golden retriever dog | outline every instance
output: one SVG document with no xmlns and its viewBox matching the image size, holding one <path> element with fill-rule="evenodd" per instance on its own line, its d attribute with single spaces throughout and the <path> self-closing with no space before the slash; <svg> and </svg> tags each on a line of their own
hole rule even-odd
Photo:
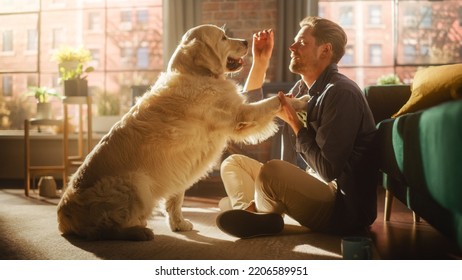
<svg viewBox="0 0 462 280">
<path fill-rule="evenodd" d="M 207 175 L 218 162 L 229 141 L 249 143 L 256 143 L 269 137 L 278 129 L 273 120 L 281 105 L 277 96 L 254 103 L 247 103 L 235 82 L 225 79 L 225 73 L 239 71 L 249 47 L 247 41 L 228 37 L 222 29 L 212 25 L 203 25 L 191 29 L 185 34 L 169 62 L 167 71 L 161 74 L 156 82 L 100 141 L 89 154 L 84 162 L 72 176 L 57 208 L 59 229 L 64 235 L 71 234 L 92 240 L 103 239 L 112 239 L 146 241 L 154 238 L 153 231 L 146 226 L 155 206 L 164 205 L 167 219 L 172 231 L 188 231 L 193 229 L 192 223 L 183 217 L 181 209 L 185 191 L 196 182 Z M 306 106 L 306 100 L 290 99 L 295 109 L 300 110 Z"/>
</svg>

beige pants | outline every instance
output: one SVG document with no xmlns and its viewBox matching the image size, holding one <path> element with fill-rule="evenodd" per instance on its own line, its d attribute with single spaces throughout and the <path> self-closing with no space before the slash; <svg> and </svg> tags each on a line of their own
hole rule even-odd
<svg viewBox="0 0 462 280">
<path fill-rule="evenodd" d="M 241 155 L 232 155 L 222 162 L 221 169 L 221 175 L 227 195 L 230 199 L 232 208 L 237 209 L 245 209 L 253 200 L 259 212 L 270 212 L 282 214 L 285 213 L 303 225 L 312 229 L 323 229 L 328 225 L 329 219 L 332 214 L 334 206 L 336 187 L 334 183 L 326 183 L 301 169 L 287 162 L 279 160 L 272 160 L 263 164 L 251 158 Z"/>
</svg>

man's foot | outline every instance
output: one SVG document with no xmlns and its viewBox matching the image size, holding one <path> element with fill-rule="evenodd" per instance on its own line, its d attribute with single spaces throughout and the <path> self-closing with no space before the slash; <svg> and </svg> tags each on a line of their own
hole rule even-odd
<svg viewBox="0 0 462 280">
<path fill-rule="evenodd" d="M 241 238 L 250 238 L 254 237 L 278 234 L 284 229 L 284 222 L 281 215 L 274 213 L 254 213 L 244 210 L 231 210 L 229 211 L 223 212 L 217 216 L 216 223 L 219 229 L 230 235 Z"/>
</svg>

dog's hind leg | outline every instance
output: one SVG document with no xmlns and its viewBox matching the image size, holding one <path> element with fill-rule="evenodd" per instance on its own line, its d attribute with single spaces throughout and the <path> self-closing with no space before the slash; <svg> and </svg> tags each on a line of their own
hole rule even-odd
<svg viewBox="0 0 462 280">
<path fill-rule="evenodd" d="M 193 224 L 189 221 L 185 219 L 182 214 L 182 206 L 184 198 L 184 192 L 176 194 L 171 197 L 167 200 L 165 205 L 168 219 L 169 225 L 172 231 L 188 231 L 193 229 Z"/>
<path fill-rule="evenodd" d="M 101 239 L 108 240 L 120 240 L 141 241 L 149 241 L 154 239 L 154 234 L 152 230 L 148 228 L 140 226 L 132 226 L 134 227 L 120 228 L 114 228 L 101 231 Z"/>
</svg>

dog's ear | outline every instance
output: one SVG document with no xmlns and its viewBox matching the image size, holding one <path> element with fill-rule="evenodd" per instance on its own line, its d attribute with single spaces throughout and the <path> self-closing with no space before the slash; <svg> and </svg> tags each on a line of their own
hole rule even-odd
<svg viewBox="0 0 462 280">
<path fill-rule="evenodd" d="M 177 71 L 181 73 L 192 73 L 200 75 L 207 75 L 218 76 L 222 75 L 224 71 L 221 60 L 212 48 L 203 42 L 195 38 L 192 39 L 184 40 L 177 48 L 172 56 L 168 66 L 168 71 Z"/>
<path fill-rule="evenodd" d="M 189 50 L 195 39 L 189 40 L 185 35 L 180 43 L 172 55 L 168 64 L 167 71 L 176 71 L 182 73 L 187 73 L 192 71 L 194 66 L 193 58 L 188 50 Z"/>
<path fill-rule="evenodd" d="M 209 72 L 212 76 L 221 76 L 224 72 L 222 59 L 220 58 L 215 50 L 207 44 L 199 40 L 194 40 L 193 44 L 188 47 L 188 51 L 193 58 L 194 65 L 197 67 L 202 68 L 205 72 Z"/>
</svg>

